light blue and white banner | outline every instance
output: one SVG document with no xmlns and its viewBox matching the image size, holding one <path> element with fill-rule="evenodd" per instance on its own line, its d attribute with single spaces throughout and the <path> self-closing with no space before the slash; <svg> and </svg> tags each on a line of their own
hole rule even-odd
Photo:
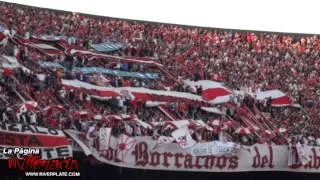
<svg viewBox="0 0 320 180">
<path fill-rule="evenodd" d="M 125 48 L 125 45 L 121 43 L 120 43 L 104 42 L 103 43 L 97 44 L 92 44 L 92 48 L 99 52 L 109 52 L 116 51 L 123 48 L 124 46 Z"/>
<path fill-rule="evenodd" d="M 156 79 L 160 76 L 156 73 L 148 73 L 132 72 L 122 71 L 118 70 L 108 69 L 100 67 L 86 67 L 82 68 L 74 68 L 73 71 L 76 72 L 80 72 L 84 74 L 97 73 L 107 74 L 116 76 L 129 77 L 144 79 Z"/>
<path fill-rule="evenodd" d="M 62 69 L 60 68 L 65 69 L 63 66 L 58 63 L 50 62 L 41 61 L 37 61 L 37 62 L 40 66 L 44 68 L 49 68 L 60 69 Z"/>
<path fill-rule="evenodd" d="M 197 144 L 190 149 L 192 155 L 195 156 L 208 156 L 227 155 L 231 155 L 238 152 L 240 147 L 236 144 L 232 142 L 227 142 L 215 141 L 211 141 L 213 142 L 199 143 Z"/>
<path fill-rule="evenodd" d="M 62 36 L 48 35 L 42 35 L 38 36 L 31 36 L 35 39 L 47 41 L 58 41 L 62 39 L 65 40 L 68 38 L 66 36 Z"/>
</svg>

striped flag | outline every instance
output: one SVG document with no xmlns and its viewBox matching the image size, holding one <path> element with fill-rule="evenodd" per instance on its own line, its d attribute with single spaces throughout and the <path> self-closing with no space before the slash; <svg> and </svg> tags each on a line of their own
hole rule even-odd
<svg viewBox="0 0 320 180">
<path fill-rule="evenodd" d="M 63 55 L 64 53 L 64 52 L 48 43 L 43 42 L 38 40 L 32 39 L 26 39 L 18 37 L 16 37 L 15 40 L 17 42 L 21 45 L 27 47 L 35 49 L 42 53 L 46 55 L 51 56 Z"/>
<path fill-rule="evenodd" d="M 103 43 L 97 44 L 92 44 L 92 48 L 99 52 L 110 52 L 119 50 L 123 48 L 124 46 L 124 44 L 120 43 L 104 42 Z"/>
<path fill-rule="evenodd" d="M 48 35 L 43 35 L 39 36 L 33 36 L 31 37 L 37 40 L 50 41 L 58 41 L 62 39 L 64 39 L 65 41 L 66 37 L 62 36 Z"/>
</svg>

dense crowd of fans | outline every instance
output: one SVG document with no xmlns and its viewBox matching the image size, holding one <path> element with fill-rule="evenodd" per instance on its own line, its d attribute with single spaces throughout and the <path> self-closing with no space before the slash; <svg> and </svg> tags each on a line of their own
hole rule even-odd
<svg viewBox="0 0 320 180">
<path fill-rule="evenodd" d="M 137 57 L 151 56 L 165 68 L 160 67 L 156 68 L 132 63 L 106 63 L 95 61 L 90 61 L 86 58 L 66 55 L 54 57 L 53 61 L 59 63 L 68 70 L 78 67 L 102 66 L 120 70 L 159 73 L 159 80 L 149 80 L 119 77 L 96 74 L 85 75 L 66 71 L 62 72 L 37 66 L 36 60 L 47 60 L 51 59 L 39 53 L 10 42 L 1 48 L 1 53 L 7 55 L 15 55 L 22 65 L 33 70 L 29 72 L 20 68 L 16 69 L 12 73 L 8 68 L 4 68 L 1 77 L 1 112 L 3 121 L 16 121 L 32 123 L 60 128 L 73 128 L 86 132 L 90 126 L 100 127 L 105 126 L 114 127 L 114 135 L 125 133 L 132 136 L 150 135 L 156 138 L 161 135 L 170 135 L 173 129 L 162 126 L 158 126 L 151 129 L 135 123 L 114 120 L 95 123 L 87 121 L 97 114 L 102 116 L 127 114 L 149 123 L 166 121 L 170 120 L 159 108 L 146 106 L 146 102 L 137 101 L 121 97 L 113 98 L 109 100 L 97 100 L 81 90 L 67 88 L 61 85 L 61 79 L 76 79 L 90 83 L 96 83 L 99 78 L 104 80 L 103 86 L 118 87 L 128 86 L 167 90 L 172 90 L 184 92 L 190 90 L 183 85 L 182 80 L 189 79 L 194 81 L 203 80 L 210 80 L 222 82 L 229 88 L 253 93 L 273 89 L 279 89 L 290 95 L 295 103 L 299 104 L 303 108 L 285 107 L 271 107 L 270 99 L 260 102 L 248 96 L 237 96 L 227 105 L 218 105 L 227 115 L 220 115 L 204 112 L 201 108 L 201 104 L 178 102 L 168 103 L 162 107 L 181 119 L 200 119 L 207 123 L 212 119 L 231 120 L 238 124 L 243 125 L 238 115 L 241 108 L 260 115 L 269 114 L 268 118 L 257 118 L 268 120 L 272 129 L 281 128 L 286 128 L 287 132 L 277 134 L 271 138 L 259 138 L 254 134 L 236 136 L 230 129 L 231 139 L 248 145 L 260 142 L 267 142 L 272 141 L 277 144 L 286 144 L 289 137 L 298 136 L 302 143 L 307 143 L 311 145 L 319 145 L 320 131 L 320 64 L 319 54 L 320 46 L 319 36 L 244 32 L 227 30 L 223 31 L 219 30 L 148 23 L 93 17 L 76 13 L 62 12 L 0 3 L 0 24 L 9 29 L 9 33 L 12 37 L 16 34 L 23 35 L 26 39 L 32 36 L 50 35 L 66 37 L 66 42 L 71 45 L 89 49 L 92 43 L 98 43 L 106 41 L 123 42 L 128 46 L 117 53 L 124 56 Z M 28 97 L 29 100 L 34 100 L 43 108 L 49 105 L 58 104 L 64 105 L 68 111 L 51 115 L 44 115 L 42 111 L 24 113 L 16 115 L 12 107 L 23 102 L 19 96 Z M 192 135 L 197 141 L 219 139 L 221 128 L 213 126 L 213 130 L 203 129 L 195 129 Z M 85 110 L 89 115 L 71 115 L 67 112 L 79 112 Z M 38 79 L 37 74 L 45 74 L 44 81 Z M 201 86 L 193 93 L 201 95 Z"/>
</svg>

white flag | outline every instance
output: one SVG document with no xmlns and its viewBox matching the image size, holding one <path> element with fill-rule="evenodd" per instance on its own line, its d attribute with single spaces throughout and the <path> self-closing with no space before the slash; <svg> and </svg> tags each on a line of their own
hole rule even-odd
<svg viewBox="0 0 320 180">
<path fill-rule="evenodd" d="M 298 142 L 296 146 L 299 159 L 302 164 L 305 165 L 311 160 L 306 154 L 305 150 L 305 146 L 304 146 L 299 143 Z"/>
<path fill-rule="evenodd" d="M 124 134 L 121 134 L 119 139 L 117 152 L 117 156 L 118 160 L 121 160 L 119 161 L 124 162 L 125 159 L 127 154 L 128 153 L 130 149 L 134 148 L 136 144 L 136 141 L 134 137 L 130 137 Z"/>
<path fill-rule="evenodd" d="M 178 129 L 173 132 L 172 131 L 172 136 L 176 141 L 179 146 L 184 149 L 187 148 L 194 146 L 196 143 L 197 142 L 193 140 L 191 136 L 187 127 L 183 127 L 183 128 Z"/>
<path fill-rule="evenodd" d="M 290 142 L 289 146 L 288 161 L 288 166 L 292 166 L 301 163 L 303 165 L 305 165 L 310 162 L 311 159 L 307 156 L 305 151 L 305 147 L 299 143 L 297 143 L 294 147 Z"/>
<path fill-rule="evenodd" d="M 100 151 L 107 150 L 108 150 L 109 146 L 110 139 L 111 135 L 111 128 L 100 128 L 99 135 L 99 149 Z"/>
</svg>

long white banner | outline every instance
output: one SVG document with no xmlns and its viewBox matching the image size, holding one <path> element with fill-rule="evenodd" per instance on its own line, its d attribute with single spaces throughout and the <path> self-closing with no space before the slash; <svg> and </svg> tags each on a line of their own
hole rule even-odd
<svg viewBox="0 0 320 180">
<path fill-rule="evenodd" d="M 109 149 L 105 151 L 97 151 L 96 148 L 90 148 L 94 157 L 100 161 L 109 164 L 122 167 L 141 169 L 163 170 L 170 171 L 195 171 L 218 172 L 230 172 L 253 171 L 292 171 L 314 173 L 320 173 L 320 147 L 305 147 L 306 155 L 312 160 L 304 165 L 298 162 L 289 167 L 288 164 L 288 146 L 264 145 L 256 145 L 249 147 L 245 147 L 239 150 L 239 152 L 229 155 L 225 155 L 195 156 L 190 153 L 191 148 L 183 149 L 174 143 L 164 144 L 159 145 L 157 142 L 148 137 L 135 138 L 135 144 L 126 144 L 126 141 L 121 141 L 117 138 L 111 136 Z M 124 156 L 120 160 L 117 155 L 120 153 Z M 223 150 L 217 152 L 221 153 Z"/>
</svg>

